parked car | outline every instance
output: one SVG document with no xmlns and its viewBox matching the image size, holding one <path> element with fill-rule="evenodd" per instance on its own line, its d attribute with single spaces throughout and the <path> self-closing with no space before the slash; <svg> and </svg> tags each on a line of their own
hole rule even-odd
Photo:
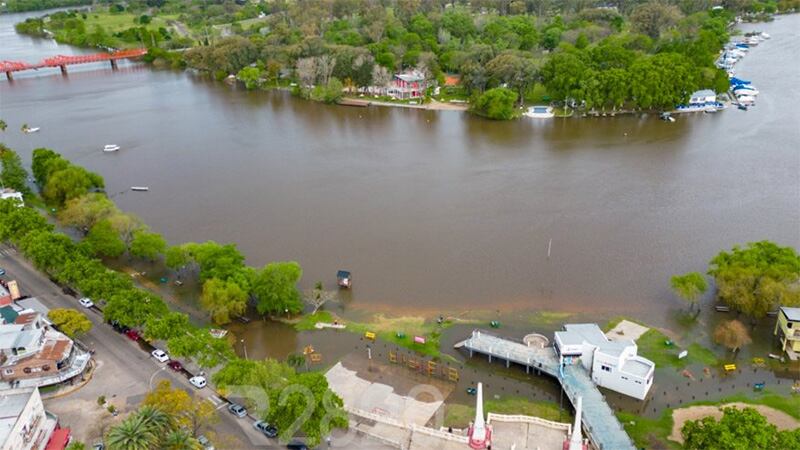
<svg viewBox="0 0 800 450">
<path fill-rule="evenodd" d="M 170 360 L 167 365 L 173 370 L 178 372 L 183 370 L 183 366 L 180 362 L 175 360 Z"/>
<path fill-rule="evenodd" d="M 0 276 L 4 276 L 6 273 L 5 269 L 0 268 Z"/>
<path fill-rule="evenodd" d="M 278 435 L 278 431 L 276 427 L 264 421 L 260 420 L 254 423 L 254 427 L 262 433 L 269 438 L 274 438 Z"/>
<path fill-rule="evenodd" d="M 126 333 L 131 329 L 123 325 L 118 321 L 117 320 L 113 320 L 108 323 L 112 326 L 113 329 L 119 333 Z"/>
<path fill-rule="evenodd" d="M 151 352 L 152 356 L 158 361 L 162 363 L 169 361 L 169 357 L 167 353 L 162 350 L 158 349 L 156 349 Z"/>
<path fill-rule="evenodd" d="M 247 411 L 245 407 L 239 404 L 235 403 L 231 403 L 228 407 L 229 412 L 240 418 L 242 418 L 246 416 L 247 415 Z"/>
<path fill-rule="evenodd" d="M 92 300 L 88 298 L 84 297 L 84 298 L 79 299 L 79 303 L 84 307 L 86 308 L 90 308 L 94 306 L 94 304 Z"/>
<path fill-rule="evenodd" d="M 104 443 L 96 443 L 92 446 L 92 450 L 105 450 L 105 446 Z"/>
<path fill-rule="evenodd" d="M 207 384 L 205 377 L 201 376 L 195 376 L 191 378 L 190 377 L 189 381 L 192 385 L 199 389 L 200 389 L 204 388 Z"/>
<path fill-rule="evenodd" d="M 309 450 L 308 446 L 304 443 L 300 441 L 293 440 L 286 445 L 287 448 L 293 450 Z"/>
<path fill-rule="evenodd" d="M 133 329 L 128 329 L 125 333 L 126 336 L 130 339 L 134 341 L 138 341 L 141 337 L 141 336 L 139 332 Z"/>
<path fill-rule="evenodd" d="M 77 297 L 77 292 L 68 286 L 64 286 L 63 288 L 62 286 L 62 292 L 67 295 L 69 295 L 73 297 Z"/>
<path fill-rule="evenodd" d="M 210 443 L 209 439 L 203 435 L 201 435 L 197 437 L 198 442 L 202 445 L 205 450 L 215 450 L 214 446 Z"/>
</svg>

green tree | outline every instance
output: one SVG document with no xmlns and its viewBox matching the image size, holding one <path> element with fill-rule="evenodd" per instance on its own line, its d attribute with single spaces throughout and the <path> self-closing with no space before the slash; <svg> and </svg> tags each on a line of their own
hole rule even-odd
<svg viewBox="0 0 800 450">
<path fill-rule="evenodd" d="M 147 394 L 142 404 L 161 410 L 171 417 L 178 428 L 187 432 L 189 438 L 196 438 L 204 430 L 219 422 L 219 418 L 213 405 L 202 397 L 190 395 L 186 390 L 172 386 L 169 380 L 161 380 L 156 387 Z M 185 443 L 186 439 L 181 439 L 174 442 L 175 447 L 171 447 L 166 443 L 167 447 L 177 449 L 186 447 L 176 447 L 181 442 Z"/>
<path fill-rule="evenodd" d="M 74 338 L 86 333 L 91 330 L 93 324 L 84 314 L 74 309 L 57 308 L 49 311 L 47 315 L 50 321 L 60 330 L 69 337 Z"/>
<path fill-rule="evenodd" d="M 83 443 L 78 441 L 72 440 L 66 448 L 66 450 L 86 450 L 86 445 Z"/>
<path fill-rule="evenodd" d="M 103 187 L 103 180 L 99 176 L 79 167 L 71 165 L 64 169 L 56 171 L 50 174 L 42 193 L 45 200 L 53 204 L 62 205 L 68 200 L 81 196 L 87 193 L 92 189 L 98 189 Z"/>
<path fill-rule="evenodd" d="M 691 272 L 684 275 L 676 275 L 670 278 L 670 284 L 674 292 L 681 298 L 688 302 L 691 310 L 693 310 L 700 296 L 706 292 L 707 288 L 707 283 L 703 275 L 697 272 Z"/>
<path fill-rule="evenodd" d="M 13 189 L 26 195 L 31 194 L 27 184 L 28 175 L 22 164 L 21 160 L 18 154 L 2 144 L 0 144 L 0 164 L 2 164 L 2 171 L 0 171 L 0 184 L 5 187 Z"/>
<path fill-rule="evenodd" d="M 170 431 L 165 437 L 163 442 L 161 448 L 165 450 L 201 450 L 204 448 L 202 444 L 186 430 L 179 429 Z"/>
<path fill-rule="evenodd" d="M 165 254 L 165 263 L 168 268 L 178 271 L 188 264 L 192 261 L 191 255 L 186 246 L 179 245 L 177 246 L 172 246 L 167 248 Z"/>
<path fill-rule="evenodd" d="M 281 314 L 287 311 L 294 314 L 302 311 L 302 303 L 297 284 L 302 276 L 302 270 L 298 262 L 277 262 L 268 264 L 255 275 L 251 291 L 257 301 L 256 305 L 257 311 L 261 314 Z"/>
<path fill-rule="evenodd" d="M 133 238 L 130 245 L 129 251 L 131 255 L 140 258 L 154 260 L 156 257 L 164 252 L 166 248 L 166 242 L 160 234 L 151 232 L 141 229 L 140 229 L 133 232 Z"/>
<path fill-rule="evenodd" d="M 70 164 L 57 153 L 52 150 L 44 148 L 38 148 L 33 150 L 32 157 L 32 170 L 34 178 L 39 186 L 44 187 L 51 172 L 66 168 Z"/>
<path fill-rule="evenodd" d="M 636 7 L 631 14 L 630 19 L 632 26 L 635 31 L 643 33 L 656 40 L 663 31 L 675 25 L 682 16 L 678 8 L 659 1 L 651 1 Z"/>
<path fill-rule="evenodd" d="M 730 350 L 735 352 L 743 346 L 752 342 L 747 329 L 743 323 L 737 320 L 730 320 L 719 324 L 715 329 L 713 334 L 713 338 L 715 342 L 724 346 Z"/>
<path fill-rule="evenodd" d="M 115 204 L 103 194 L 99 193 L 91 193 L 67 201 L 64 208 L 60 211 L 58 216 L 60 221 L 65 225 L 72 226 L 82 229 L 91 229 L 96 223 L 113 215 L 119 212 Z"/>
<path fill-rule="evenodd" d="M 245 83 L 245 87 L 249 90 L 253 90 L 259 86 L 262 75 L 262 71 L 257 67 L 253 67 L 249 66 L 243 68 L 239 71 L 236 78 Z"/>
<path fill-rule="evenodd" d="M 239 286 L 236 282 L 223 280 L 212 278 L 204 282 L 201 298 L 201 304 L 204 310 L 210 314 L 212 322 L 216 324 L 225 324 L 230 322 L 232 316 L 237 316 L 243 314 L 246 309 L 248 296 L 246 291 Z"/>
<path fill-rule="evenodd" d="M 144 324 L 148 318 L 155 316 L 161 316 L 167 313 L 168 309 L 163 300 L 148 293 L 137 289 L 129 289 L 115 292 L 108 301 L 105 308 L 103 309 L 104 317 L 107 321 L 115 320 L 124 326 L 133 327 L 138 327 Z"/>
<path fill-rule="evenodd" d="M 743 248 L 736 246 L 729 252 L 722 251 L 710 261 L 709 275 L 713 276 L 716 282 L 718 298 L 732 308 L 754 318 L 762 318 L 770 311 L 781 305 L 788 306 L 800 306 L 800 257 L 792 247 L 781 247 L 769 241 L 762 241 L 748 244 Z"/>
<path fill-rule="evenodd" d="M 108 219 L 104 219 L 93 226 L 89 232 L 85 241 L 96 255 L 114 258 L 122 255 L 125 251 L 126 246 L 115 229 L 112 226 Z"/>
<path fill-rule="evenodd" d="M 173 311 L 166 314 L 157 316 L 152 316 L 146 319 L 144 332 L 146 338 L 150 340 L 166 340 L 183 335 L 189 331 L 191 327 L 189 321 L 188 315 L 178 312 Z"/>
<path fill-rule="evenodd" d="M 688 420 L 681 429 L 681 433 L 684 439 L 684 448 L 688 450 L 721 449 L 734 450 L 769 449 L 784 449 L 797 448 L 799 434 L 798 430 L 788 431 L 780 431 L 755 409 L 748 407 L 741 409 L 726 406 L 723 410 L 723 417 L 718 421 L 712 417 L 705 417 L 699 420 Z"/>
<path fill-rule="evenodd" d="M 508 120 L 513 118 L 515 114 L 515 110 L 514 106 L 517 99 L 517 94 L 512 90 L 505 88 L 494 88 L 488 90 L 476 98 L 471 105 L 471 110 L 477 114 L 495 120 Z"/>
<path fill-rule="evenodd" d="M 0 119 L 0 131 L 5 131 L 7 128 L 7 124 L 4 120 Z"/>
<path fill-rule="evenodd" d="M 182 334 L 174 336 L 168 339 L 167 344 L 168 350 L 173 356 L 184 357 L 190 357 L 194 359 L 200 367 L 212 368 L 235 357 L 232 347 L 227 340 L 214 338 L 207 329 L 193 328 Z"/>
</svg>

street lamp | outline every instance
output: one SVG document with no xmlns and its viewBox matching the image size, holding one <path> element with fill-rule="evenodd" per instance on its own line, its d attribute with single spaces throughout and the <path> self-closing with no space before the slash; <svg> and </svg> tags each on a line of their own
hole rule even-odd
<svg viewBox="0 0 800 450">
<path fill-rule="evenodd" d="M 246 341 L 242 338 L 240 341 L 242 344 L 243 349 L 244 353 L 244 356 L 246 360 L 248 359 L 246 347 L 245 342 Z"/>
</svg>

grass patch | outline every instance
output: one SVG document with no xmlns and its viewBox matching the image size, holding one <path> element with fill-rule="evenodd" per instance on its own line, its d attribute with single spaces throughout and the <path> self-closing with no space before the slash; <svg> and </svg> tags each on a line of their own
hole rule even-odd
<svg viewBox="0 0 800 450">
<path fill-rule="evenodd" d="M 729 396 L 717 401 L 706 401 L 694 403 L 687 406 L 704 405 L 720 405 L 728 403 L 739 402 L 754 405 L 763 405 L 783 412 L 799 420 L 800 420 L 800 398 L 796 395 L 783 395 L 774 393 L 768 390 L 759 393 L 755 393 L 755 397 L 742 393 Z"/>
<path fill-rule="evenodd" d="M 61 384 L 54 384 L 56 385 L 51 385 L 43 387 L 40 387 L 39 390 L 40 394 L 46 394 L 51 393 L 57 391 L 61 388 Z"/>
<path fill-rule="evenodd" d="M 668 440 L 667 438 L 670 434 L 673 427 L 672 410 L 665 410 L 659 419 L 644 418 L 631 413 L 623 412 L 617 412 L 617 417 L 623 425 L 625 430 L 634 442 L 637 448 L 663 448 L 678 449 L 682 448 L 680 444 Z"/>
<path fill-rule="evenodd" d="M 304 315 L 294 326 L 298 331 L 304 331 L 315 330 L 316 323 L 321 322 L 328 323 L 332 323 L 336 320 L 330 312 L 326 311 L 319 311 L 313 314 Z"/>
<path fill-rule="evenodd" d="M 149 29 L 156 30 L 161 27 L 168 28 L 169 26 L 168 21 L 173 20 L 177 20 L 178 15 L 162 15 L 152 16 L 150 22 L 145 25 L 141 25 L 136 21 L 141 16 L 128 13 L 93 12 L 88 14 L 85 22 L 87 30 L 91 31 L 95 25 L 101 25 L 107 32 L 112 33 L 120 32 L 132 27 L 144 26 Z"/>
<path fill-rule="evenodd" d="M 654 362 L 657 366 L 664 367 L 673 367 L 681 369 L 692 364 L 702 364 L 708 366 L 714 366 L 718 364 L 718 358 L 712 351 L 694 342 L 688 346 L 688 356 L 683 359 L 678 359 L 678 355 L 684 348 L 674 344 L 670 346 L 666 344 L 668 337 L 656 329 L 650 329 L 636 341 L 638 348 L 638 353 L 642 356 Z"/>
<path fill-rule="evenodd" d="M 557 404 L 549 402 L 539 401 L 532 401 L 522 397 L 508 397 L 498 400 L 484 400 L 484 409 L 487 413 L 492 412 L 499 414 L 518 414 L 538 417 L 549 420 L 556 421 L 564 421 L 569 422 L 572 416 L 565 411 L 560 412 Z M 445 426 L 450 426 L 458 428 L 464 428 L 475 418 L 475 410 L 474 406 L 463 405 L 459 404 L 448 404 L 445 408 Z"/>
<path fill-rule="evenodd" d="M 547 324 L 562 323 L 568 318 L 572 316 L 572 313 L 565 312 L 547 311 L 540 311 L 535 313 L 530 317 L 529 322 L 535 324 Z"/>
</svg>

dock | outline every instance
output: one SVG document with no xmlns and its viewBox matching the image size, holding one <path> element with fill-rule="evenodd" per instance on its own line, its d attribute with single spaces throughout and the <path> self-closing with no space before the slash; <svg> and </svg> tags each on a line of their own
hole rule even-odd
<svg viewBox="0 0 800 450">
<path fill-rule="evenodd" d="M 456 348 L 466 348 L 471 356 L 476 353 L 488 356 L 490 362 L 494 359 L 504 360 L 507 368 L 514 363 L 525 367 L 527 374 L 532 370 L 537 374 L 543 373 L 555 377 L 574 406 L 578 397 L 582 397 L 582 424 L 587 435 L 599 450 L 635 450 L 635 446 L 612 410 L 605 401 L 604 397 L 581 364 L 570 364 L 560 367 L 560 360 L 553 347 L 540 348 L 528 346 L 522 343 L 493 335 L 482 330 L 474 330 L 470 338 L 456 344 Z"/>
</svg>

